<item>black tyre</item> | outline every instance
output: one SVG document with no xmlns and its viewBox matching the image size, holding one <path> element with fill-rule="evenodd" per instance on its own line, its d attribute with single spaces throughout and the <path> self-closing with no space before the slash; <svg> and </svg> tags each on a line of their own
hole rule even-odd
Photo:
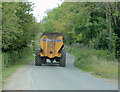
<svg viewBox="0 0 120 92">
<path fill-rule="evenodd" d="M 66 63 L 66 52 L 64 51 L 62 51 L 62 56 L 61 56 L 59 65 L 63 67 L 65 67 Z"/>
<path fill-rule="evenodd" d="M 56 62 L 60 62 L 60 58 L 58 58 L 57 57 Z"/>
<path fill-rule="evenodd" d="M 47 60 L 43 58 L 42 61 L 44 64 L 48 61 Z"/>
<path fill-rule="evenodd" d="M 40 54 L 39 56 L 40 51 L 38 50 L 36 51 L 35 62 L 36 67 L 37 66 L 41 66 L 42 64 L 42 60 Z"/>
</svg>

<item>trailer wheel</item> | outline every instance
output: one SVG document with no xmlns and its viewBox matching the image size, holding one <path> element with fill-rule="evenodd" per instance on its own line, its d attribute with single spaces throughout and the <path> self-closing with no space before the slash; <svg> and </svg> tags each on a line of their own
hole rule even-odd
<svg viewBox="0 0 120 92">
<path fill-rule="evenodd" d="M 64 51 L 62 51 L 62 56 L 61 56 L 59 65 L 63 67 L 65 67 L 66 63 L 66 52 Z"/>
<path fill-rule="evenodd" d="M 56 62 L 60 62 L 60 58 L 58 58 L 57 57 Z"/>
<path fill-rule="evenodd" d="M 40 51 L 38 50 L 36 51 L 35 62 L 36 67 L 37 66 L 41 66 L 42 64 L 42 60 L 40 55 L 39 54 Z"/>
<path fill-rule="evenodd" d="M 42 58 L 42 61 L 44 64 L 48 61 L 46 59 Z"/>
</svg>

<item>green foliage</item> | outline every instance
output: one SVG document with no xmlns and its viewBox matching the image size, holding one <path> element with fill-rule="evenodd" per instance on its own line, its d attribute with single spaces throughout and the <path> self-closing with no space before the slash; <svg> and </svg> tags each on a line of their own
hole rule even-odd
<svg viewBox="0 0 120 92">
<path fill-rule="evenodd" d="M 33 61 L 34 60 L 34 56 L 29 54 L 24 58 L 20 59 L 19 62 L 12 64 L 7 65 L 9 64 L 5 65 L 8 67 L 3 67 L 2 70 L 2 78 L 4 84 L 4 80 L 14 72 L 22 66 L 23 66 L 29 62 Z M 24 56 L 24 55 L 23 54 L 23 56 Z"/>
<path fill-rule="evenodd" d="M 12 65 L 13 64 L 20 62 L 20 60 L 26 58 L 26 56 L 34 54 L 33 53 L 33 48 L 31 47 L 26 47 L 24 48 L 25 47 L 22 48 L 17 51 L 10 51 L 3 53 L 2 54 L 2 59 L 3 67 L 6 66 L 7 66 L 7 67 Z"/>
<path fill-rule="evenodd" d="M 75 60 L 74 65 L 78 68 L 82 70 L 87 72 L 91 72 L 91 73 L 100 77 L 112 79 L 117 79 L 118 77 L 118 63 L 115 58 L 115 53 L 108 54 L 108 51 L 104 50 L 98 50 L 83 48 L 73 47 L 69 47 L 65 49 L 70 53 L 71 53 L 75 56 Z"/>
<path fill-rule="evenodd" d="M 17 3 L 11 2 L 3 2 L 2 5 L 2 30 L 3 28 L 2 33 L 2 48 L 3 52 L 5 52 L 11 50 L 15 50 L 19 49 L 23 47 L 26 47 L 36 35 L 39 29 L 39 27 L 38 23 L 35 22 L 35 19 L 31 13 L 30 15 L 30 11 L 32 11 L 32 7 L 31 9 L 32 4 L 28 2 L 15 2 Z"/>
<path fill-rule="evenodd" d="M 116 2 L 111 3 L 107 3 L 103 2 L 99 3 L 95 2 L 95 3 L 86 2 L 78 3 L 70 3 L 64 2 L 64 3 L 57 8 L 56 8 L 51 11 L 47 12 L 47 14 L 48 16 L 43 19 L 44 31 L 55 32 L 59 32 L 64 34 L 65 39 L 65 43 L 68 44 L 81 43 L 85 45 L 85 46 L 92 47 L 95 49 L 105 49 L 103 50 L 109 49 L 109 53 L 110 51 L 114 51 L 116 47 L 115 44 L 119 44 L 116 41 L 120 34 L 119 26 L 120 22 L 119 24 L 120 19 L 119 14 L 120 9 L 119 5 L 120 3 Z M 111 29 L 110 27 L 111 24 Z"/>
<path fill-rule="evenodd" d="M 93 40 L 93 44 L 94 46 L 93 47 L 97 49 L 103 49 L 101 48 L 105 49 L 103 50 L 108 49 L 109 37 L 108 32 L 105 30 L 99 34 L 96 38 L 96 39 Z"/>
<path fill-rule="evenodd" d="M 32 13 L 31 14 L 33 4 L 29 2 L 3 2 L 2 5 L 2 49 L 3 55 L 2 53 L 3 59 L 3 67 L 6 66 L 10 66 L 10 65 L 18 63 L 21 59 L 25 58 L 27 55 L 32 54 L 33 54 L 33 48 L 36 48 L 34 47 L 29 47 L 32 46 L 32 41 L 36 38 L 36 34 L 40 31 L 41 25 L 40 23 L 37 23 Z"/>
</svg>

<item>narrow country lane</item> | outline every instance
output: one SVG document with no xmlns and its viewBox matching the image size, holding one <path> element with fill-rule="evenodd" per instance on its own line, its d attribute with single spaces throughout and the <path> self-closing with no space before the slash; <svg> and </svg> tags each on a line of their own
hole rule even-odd
<svg viewBox="0 0 120 92">
<path fill-rule="evenodd" d="M 8 78 L 6 83 L 7 84 L 3 85 L 3 90 L 118 90 L 118 86 L 114 84 L 111 84 L 107 82 L 102 79 L 97 78 L 93 76 L 88 73 L 84 72 L 80 70 L 75 67 L 74 67 L 73 63 L 75 58 L 73 55 L 67 53 L 67 58 L 66 67 L 59 67 L 58 65 L 54 65 L 50 64 L 50 65 L 36 66 L 35 67 L 34 62 L 32 62 L 19 69 Z"/>
</svg>

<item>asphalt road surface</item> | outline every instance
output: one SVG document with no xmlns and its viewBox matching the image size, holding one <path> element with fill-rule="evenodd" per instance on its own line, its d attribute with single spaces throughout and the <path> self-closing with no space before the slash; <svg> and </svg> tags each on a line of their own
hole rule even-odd
<svg viewBox="0 0 120 92">
<path fill-rule="evenodd" d="M 52 65 L 54 64 L 40 66 L 36 66 L 35 67 L 34 62 L 32 62 L 19 69 L 15 72 L 8 78 L 6 83 L 3 86 L 3 90 L 118 90 L 118 87 L 116 83 L 116 85 L 105 81 L 105 80 L 97 78 L 88 73 L 84 72 L 80 70 L 75 67 L 74 67 L 73 63 L 75 58 L 73 55 L 67 53 L 67 58 L 66 67 L 61 67 L 58 65 Z"/>
</svg>

